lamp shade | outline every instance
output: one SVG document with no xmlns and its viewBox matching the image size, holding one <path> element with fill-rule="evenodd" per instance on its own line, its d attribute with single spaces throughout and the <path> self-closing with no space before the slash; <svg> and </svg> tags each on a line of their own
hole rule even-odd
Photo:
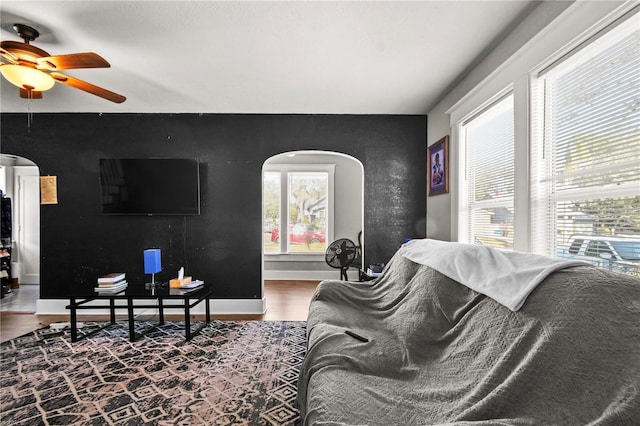
<svg viewBox="0 0 640 426">
<path fill-rule="evenodd" d="M 144 250 L 144 270 L 145 274 L 151 274 L 161 272 L 162 269 L 161 264 L 161 250 L 156 248 L 154 249 L 148 249 Z"/>
<path fill-rule="evenodd" d="M 11 83 L 21 88 L 37 91 L 45 91 L 50 89 L 55 85 L 55 80 L 48 74 L 36 69 L 18 65 L 7 64 L 0 67 L 0 73 Z"/>
</svg>

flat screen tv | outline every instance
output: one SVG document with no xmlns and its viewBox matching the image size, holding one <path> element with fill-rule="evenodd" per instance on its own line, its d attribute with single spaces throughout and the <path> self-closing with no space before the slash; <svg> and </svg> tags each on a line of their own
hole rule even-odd
<svg viewBox="0 0 640 426">
<path fill-rule="evenodd" d="M 127 158 L 125 159 L 100 159 L 100 166 L 101 208 L 103 214 L 124 215 L 200 215 L 200 205 L 199 164 L 196 159 L 157 158 Z"/>
</svg>

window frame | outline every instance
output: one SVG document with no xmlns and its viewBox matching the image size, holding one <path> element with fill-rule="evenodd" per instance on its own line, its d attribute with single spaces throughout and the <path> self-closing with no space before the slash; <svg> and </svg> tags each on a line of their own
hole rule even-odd
<svg viewBox="0 0 640 426">
<path fill-rule="evenodd" d="M 617 24 L 638 13 L 640 6 L 629 3 L 618 5 L 585 2 L 572 5 L 563 14 L 561 18 L 550 24 L 528 42 L 519 51 L 502 63 L 491 73 L 464 94 L 445 111 L 449 116 L 452 145 L 451 150 L 451 159 L 458 168 L 453 170 L 452 186 L 458 189 L 451 194 L 451 223 L 450 233 L 452 241 L 460 241 L 464 231 L 460 211 L 464 204 L 463 195 L 465 159 L 461 124 L 476 112 L 497 99 L 507 90 L 512 90 L 514 95 L 515 163 L 517 171 L 515 178 L 514 214 L 514 251 L 541 253 L 534 247 L 531 210 L 536 207 L 531 182 L 531 144 L 537 132 L 541 131 L 540 124 L 531 118 L 537 113 L 533 81 L 538 73 L 567 55 L 571 55 L 589 43 L 594 38 L 614 28 Z M 547 238 L 553 238 L 553 228 L 544 229 Z"/>
<path fill-rule="evenodd" d="M 530 179 L 529 187 L 531 195 L 533 209 L 530 213 L 529 230 L 531 237 L 529 251 L 545 255 L 558 256 L 559 250 L 566 250 L 571 255 L 570 247 L 559 245 L 557 237 L 558 230 L 563 228 L 559 226 L 556 210 L 558 204 L 572 201 L 589 200 L 595 196 L 601 197 L 606 193 L 607 197 L 616 198 L 635 195 L 633 189 L 637 183 L 622 182 L 603 187 L 580 186 L 575 188 L 552 188 L 553 181 L 559 177 L 551 174 L 552 160 L 548 154 L 556 148 L 552 146 L 554 142 L 547 123 L 552 118 L 545 106 L 550 103 L 546 80 L 553 77 L 554 70 L 568 65 L 576 69 L 591 55 L 585 55 L 590 47 L 599 44 L 601 37 L 605 37 L 623 25 L 631 26 L 630 19 L 640 20 L 640 5 L 620 13 L 590 31 L 585 33 L 571 45 L 560 50 L 529 73 L 529 86 L 528 99 L 532 113 L 527 118 L 531 124 L 531 133 L 527 143 L 530 148 L 530 162 L 528 163 Z M 618 169 L 620 165 L 607 165 L 607 169 Z M 535 239 L 532 234 L 544 235 Z M 614 34 L 613 36 L 619 39 L 624 36 Z M 580 176 L 580 172 L 570 176 Z M 594 233 L 593 237 L 601 236 Z M 589 170 L 596 172 L 596 168 Z M 585 250 L 585 256 L 589 257 Z"/>
<path fill-rule="evenodd" d="M 325 237 L 326 245 L 333 241 L 334 227 L 335 190 L 334 186 L 335 176 L 335 164 L 314 164 L 292 163 L 283 163 L 281 164 L 269 164 L 264 167 L 262 173 L 262 181 L 264 186 L 264 175 L 268 172 L 280 172 L 280 222 L 279 226 L 280 232 L 280 252 L 270 252 L 264 251 L 264 242 L 262 250 L 265 256 L 270 261 L 297 261 L 324 260 L 324 252 L 320 253 L 310 253 L 288 252 L 289 228 L 289 185 L 291 173 L 312 173 L 322 172 L 327 173 L 328 180 L 327 185 L 326 228 Z M 262 206 L 262 221 L 264 224 L 264 203 Z"/>
<path fill-rule="evenodd" d="M 459 144 L 459 168 L 460 172 L 458 178 L 459 199 L 458 210 L 458 241 L 469 243 L 475 243 L 466 237 L 471 235 L 470 230 L 471 211 L 475 208 L 494 208 L 504 207 L 506 203 L 510 202 L 511 206 L 514 210 L 514 225 L 512 241 L 514 245 L 516 232 L 515 225 L 515 219 L 517 210 L 515 205 L 516 175 L 514 171 L 514 192 L 513 196 L 500 198 L 495 200 L 477 200 L 473 202 L 469 202 L 469 169 L 467 153 L 468 143 L 467 139 L 466 128 L 472 121 L 493 109 L 508 98 L 512 98 L 512 106 L 514 110 L 514 159 L 515 157 L 515 97 L 513 93 L 513 88 L 509 86 L 475 110 L 463 118 L 458 124 Z"/>
</svg>

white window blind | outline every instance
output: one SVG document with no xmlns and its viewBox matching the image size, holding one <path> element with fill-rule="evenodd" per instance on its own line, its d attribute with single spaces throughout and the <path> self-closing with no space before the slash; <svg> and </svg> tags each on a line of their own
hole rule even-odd
<svg viewBox="0 0 640 426">
<path fill-rule="evenodd" d="M 563 257 L 577 257 L 608 268 L 634 274 L 639 274 L 640 253 L 640 19 L 637 14 L 549 68 L 534 81 L 533 89 L 535 100 L 533 111 L 534 124 L 531 157 L 532 250 L 544 254 Z"/>
<path fill-rule="evenodd" d="M 508 95 L 465 122 L 462 126 L 462 137 L 464 141 L 464 182 L 461 189 L 462 194 L 459 215 L 459 239 L 464 242 L 479 244 L 513 250 L 514 184 L 514 118 L 513 95 Z"/>
</svg>

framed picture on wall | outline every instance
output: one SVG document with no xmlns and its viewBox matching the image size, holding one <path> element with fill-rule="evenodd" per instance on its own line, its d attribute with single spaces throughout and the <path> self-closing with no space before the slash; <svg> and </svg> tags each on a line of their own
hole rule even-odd
<svg viewBox="0 0 640 426">
<path fill-rule="evenodd" d="M 428 196 L 432 196 L 449 192 L 449 154 L 448 150 L 449 136 L 447 135 L 428 148 Z"/>
</svg>

